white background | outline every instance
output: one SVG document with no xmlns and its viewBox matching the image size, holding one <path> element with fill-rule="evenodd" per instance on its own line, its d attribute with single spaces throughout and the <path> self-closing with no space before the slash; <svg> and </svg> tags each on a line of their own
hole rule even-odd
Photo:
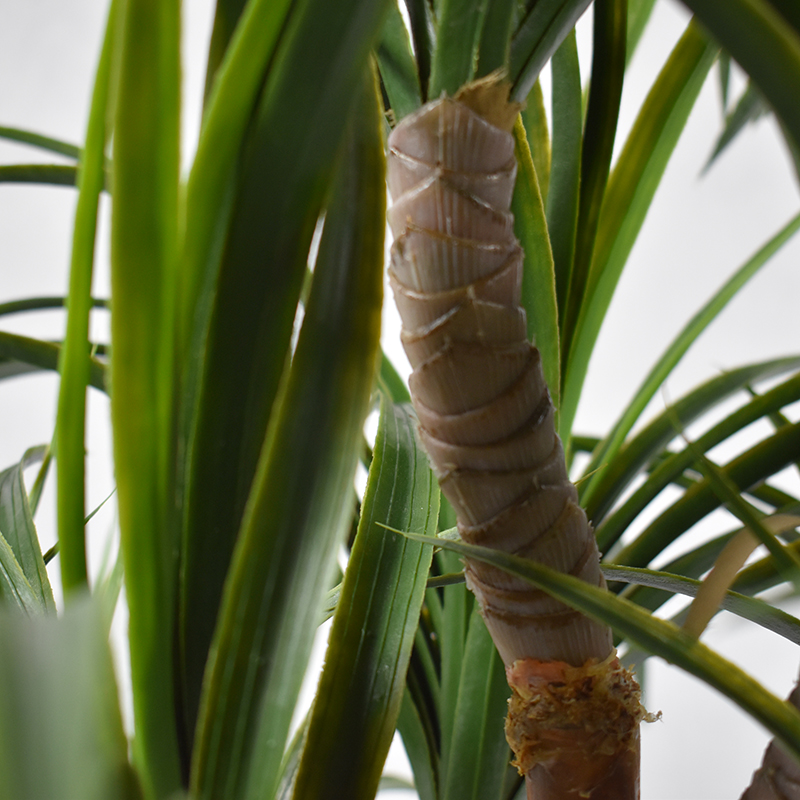
<svg viewBox="0 0 800 800">
<path fill-rule="evenodd" d="M 679 329 L 715 289 L 799 209 L 797 186 L 782 142 L 771 120 L 749 127 L 705 177 L 699 175 L 720 128 L 719 94 L 713 71 L 684 133 L 624 274 L 600 337 L 575 431 L 596 434 L 608 429 L 646 372 Z M 83 138 L 94 71 L 106 13 L 106 1 L 0 0 L 0 125 L 23 127 L 80 144 Z M 650 711 L 663 710 L 663 720 L 643 728 L 643 797 L 658 800 L 737 798 L 760 761 L 767 735 L 734 706 L 698 682 L 654 659 L 649 663 L 646 702 Z M 799 351 L 798 313 L 800 240 L 786 246 L 688 353 L 667 384 L 671 399 L 727 367 Z M 65 293 L 75 192 L 69 188 L 0 185 L 0 301 L 36 295 Z M 26 448 L 50 440 L 55 413 L 56 377 L 45 374 L 0 382 L 0 469 L 17 462 Z M 703 640 L 749 671 L 778 695 L 788 695 L 800 660 L 794 647 L 748 623 L 726 615 L 714 622 Z M 624 93 L 619 147 L 660 67 L 689 18 L 683 7 L 671 0 L 660 0 L 635 58 Z M 189 164 L 198 128 L 204 61 L 212 14 L 210 0 L 186 3 L 184 163 Z M 90 391 L 88 508 L 98 505 L 112 489 L 107 400 L 99 392 Z M 2 318 L 1 329 L 54 338 L 62 336 L 63 317 L 58 311 Z M 114 526 L 113 502 L 90 525 L 93 570 L 98 567 L 104 541 Z M 408 369 L 397 343 L 398 319 L 390 301 L 385 316 L 385 345 L 403 373 Z M 1 142 L 0 163 L 59 160 L 24 146 Z M 37 520 L 44 549 L 54 542 L 53 495 L 45 495 Z M 107 241 L 102 226 L 94 294 L 108 296 Z M 581 56 L 587 73 L 591 31 L 587 19 L 580 24 Z M 102 341 L 107 336 L 107 319 L 101 311 L 93 322 L 93 335 Z M 798 492 L 797 478 L 786 472 L 787 489 Z M 714 532 L 734 526 L 719 516 Z M 117 658 L 122 683 L 126 673 L 124 656 Z M 663 396 L 653 402 L 650 414 L 663 407 Z M 391 763 L 405 769 L 394 748 Z M 124 628 L 124 615 L 119 615 L 118 632 Z M 793 600 L 785 608 L 798 612 Z"/>
</svg>

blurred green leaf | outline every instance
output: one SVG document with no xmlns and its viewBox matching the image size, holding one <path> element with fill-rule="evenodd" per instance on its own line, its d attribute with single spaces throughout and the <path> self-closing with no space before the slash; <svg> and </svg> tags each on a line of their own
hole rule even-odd
<svg viewBox="0 0 800 800">
<path fill-rule="evenodd" d="M 325 588 L 335 563 L 337 548 L 350 524 L 352 486 L 379 348 L 385 206 L 384 157 L 375 77 L 367 73 L 358 97 L 327 211 L 310 297 L 288 379 L 284 382 L 259 465 L 227 583 L 204 690 L 192 768 L 192 790 L 196 798 L 271 797 L 276 788 L 288 730 L 310 651 Z"/>
<path fill-rule="evenodd" d="M 81 147 L 50 137 L 39 134 L 32 131 L 6 126 L 0 126 L 0 138 L 35 147 L 63 155 L 76 160 L 81 157 Z"/>
<path fill-rule="evenodd" d="M 437 800 L 438 796 L 436 777 L 438 773 L 437 749 L 434 732 L 424 725 L 417 708 L 412 698 L 410 689 L 406 689 L 398 718 L 397 728 L 402 737 L 404 746 L 413 770 L 415 786 L 421 800 Z"/>
<path fill-rule="evenodd" d="M 0 379 L 40 370 L 57 371 L 61 345 L 54 343 L 0 331 Z M 89 385 L 102 391 L 107 391 L 106 380 L 106 365 L 94 358 L 90 358 L 90 372 Z"/>
<path fill-rule="evenodd" d="M 627 25 L 626 60 L 626 65 L 630 63 L 655 6 L 655 0 L 628 0 Z"/>
<path fill-rule="evenodd" d="M 679 456 L 671 455 L 654 469 L 653 473 L 608 520 L 604 520 L 612 506 L 643 468 L 655 459 L 677 434 L 674 425 L 675 418 L 686 426 L 750 383 L 784 374 L 800 367 L 800 356 L 740 367 L 711 379 L 672 404 L 671 409 L 664 411 L 631 439 L 611 462 L 600 467 L 600 479 L 590 502 L 585 503 L 586 512 L 598 527 L 598 543 L 602 550 L 607 550 L 650 500 L 692 464 L 691 454 L 686 452 Z M 763 415 L 792 401 L 800 389 L 800 377 L 796 376 L 762 396 L 759 402 L 753 401 L 721 421 L 698 440 L 698 446 L 708 449 Z"/>
<path fill-rule="evenodd" d="M 723 4 L 710 0 L 683 0 L 709 32 L 749 75 L 786 126 L 795 144 L 800 146 L 800 105 L 796 102 L 800 93 L 800 31 L 790 23 L 790 18 L 797 25 L 798 14 L 794 3 L 783 1 L 774 5 L 766 0 L 730 0 Z M 786 18 L 779 12 L 778 7 L 787 13 Z"/>
<path fill-rule="evenodd" d="M 441 0 L 437 13 L 437 40 L 433 55 L 428 96 L 432 99 L 438 98 L 444 92 L 451 96 L 474 77 L 477 48 L 486 5 L 480 0 Z"/>
<path fill-rule="evenodd" d="M 551 158 L 550 138 L 547 115 L 541 83 L 537 81 L 534 85 L 521 112 L 524 126 L 526 132 L 541 196 L 546 206 L 549 189 Z"/>
<path fill-rule="evenodd" d="M 551 173 L 546 205 L 548 226 L 554 262 L 559 321 L 563 321 L 573 262 L 577 226 L 583 128 L 581 79 L 576 37 L 573 30 L 552 57 L 552 123 L 553 127 Z"/>
<path fill-rule="evenodd" d="M 645 566 L 671 542 L 721 504 L 707 479 L 696 483 L 679 499 L 663 512 L 634 540 L 623 548 L 614 558 L 614 562 L 634 566 Z M 782 429 L 772 436 L 760 442 L 721 468 L 740 492 L 774 474 L 800 456 L 800 422 Z"/>
<path fill-rule="evenodd" d="M 726 115 L 724 129 L 718 138 L 714 149 L 704 167 L 703 172 L 707 171 L 723 151 L 728 147 L 747 124 L 756 121 L 769 111 L 756 87 L 752 82 L 748 82 L 745 91 L 739 99 L 734 109 Z"/>
<path fill-rule="evenodd" d="M 376 55 L 383 85 L 389 100 L 395 123 L 421 106 L 422 101 L 419 77 L 411 46 L 408 32 L 397 5 L 397 0 L 393 0 L 389 5 L 389 9 L 376 50 Z"/>
<path fill-rule="evenodd" d="M 579 19 L 590 4 L 590 0 L 540 0 L 529 4 L 529 8 L 514 34 L 511 45 L 509 75 L 514 85 L 511 98 L 522 101 L 527 97 L 544 66 L 572 30 Z"/>
<path fill-rule="evenodd" d="M 417 62 L 419 78 L 423 103 L 431 98 L 428 89 L 436 35 L 434 27 L 432 6 L 429 0 L 403 0 L 407 13 L 415 57 Z"/>
<path fill-rule="evenodd" d="M 127 759 L 127 744 L 123 731 L 111 656 L 98 607 L 87 597 L 69 604 L 63 617 L 48 616 L 26 617 L 6 611 L 0 612 L 0 714 L 0 796 L 4 798 L 57 798 L 65 800 L 139 800 L 143 796 Z"/>
<path fill-rule="evenodd" d="M 567 358 L 562 405 L 561 431 L 570 432 L 592 350 L 618 281 L 664 171 L 717 52 L 716 46 L 709 44 L 695 23 L 690 23 L 648 94 L 609 180 L 599 223 L 589 282 Z"/>
<path fill-rule="evenodd" d="M 45 455 L 46 447 L 41 446 L 27 450 L 19 463 L 0 472 L 0 532 L 11 550 L 15 559 L 34 593 L 37 604 L 44 610 L 55 613 L 55 605 L 51 588 L 29 504 L 23 473 L 26 468 L 41 461 Z M 8 564 L 10 578 L 13 579 L 13 566 Z"/>
<path fill-rule="evenodd" d="M 357 535 L 349 558 L 305 741 L 303 755 L 293 794 L 299 800 L 330 797 L 331 784 L 347 800 L 373 800 L 396 725 L 410 656 L 433 549 L 401 539 L 376 522 L 396 527 L 425 530 L 429 536 L 436 533 L 439 491 L 425 454 L 415 441 L 415 422 L 409 407 L 395 406 L 384 399 Z"/>
<path fill-rule="evenodd" d="M 625 66 L 626 24 L 626 0 L 597 0 L 594 6 L 594 22 L 592 68 L 582 145 L 579 201 L 574 256 L 561 327 L 562 376 L 566 379 L 566 372 L 576 328 L 583 309 L 584 299 L 590 300 L 589 284 L 601 211 L 605 198 L 619 113 Z M 568 442 L 573 412 L 568 411 L 567 416 L 558 423 L 561 436 Z M 578 401 L 565 394 L 565 400 L 573 406 Z M 561 390 L 568 391 L 566 382 Z"/>
</svg>

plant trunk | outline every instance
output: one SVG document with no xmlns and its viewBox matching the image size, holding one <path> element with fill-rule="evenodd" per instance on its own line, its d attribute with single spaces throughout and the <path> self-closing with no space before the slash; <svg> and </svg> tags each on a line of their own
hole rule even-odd
<svg viewBox="0 0 800 800">
<path fill-rule="evenodd" d="M 409 389 L 420 421 L 420 434 L 444 493 L 456 510 L 461 537 L 468 542 L 511 552 L 580 578 L 595 586 L 604 586 L 595 538 L 569 478 L 538 350 L 527 340 L 525 312 L 520 306 L 523 253 L 514 235 L 510 206 L 516 173 L 512 127 L 520 106 L 508 102 L 508 87 L 488 79 L 468 85 L 455 97 L 433 101 L 400 123 L 390 137 L 389 186 L 394 202 L 388 218 L 395 238 L 389 275 L 403 323 L 402 342 L 413 368 Z M 465 560 L 466 581 L 477 598 L 487 626 L 505 664 L 512 695 L 506 730 L 519 769 L 526 777 L 529 799 L 581 798 L 631 800 L 638 797 L 638 724 L 642 716 L 637 683 L 618 663 L 609 628 L 578 613 L 521 580 L 487 564 Z"/>
<path fill-rule="evenodd" d="M 800 800 L 800 767 L 793 757 L 788 755 L 777 741 L 773 739 L 766 750 L 761 766 L 754 774 L 750 785 L 742 795 L 741 800 Z M 796 708 L 800 708 L 800 682 L 795 688 L 787 700 Z"/>
</svg>

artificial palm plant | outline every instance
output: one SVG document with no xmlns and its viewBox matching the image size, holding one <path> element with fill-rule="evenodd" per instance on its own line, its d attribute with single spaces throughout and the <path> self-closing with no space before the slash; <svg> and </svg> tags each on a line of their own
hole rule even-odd
<svg viewBox="0 0 800 800">
<path fill-rule="evenodd" d="M 636 429 L 644 408 L 692 342 L 737 291 L 800 226 L 800 216 L 785 224 L 698 312 L 646 377 L 617 423 L 599 439 L 575 434 L 573 424 L 599 329 L 670 155 L 713 64 L 735 58 L 753 82 L 728 122 L 723 144 L 759 106 L 773 110 L 793 151 L 800 141 L 800 14 L 786 0 L 686 0 L 695 15 L 654 83 L 616 160 L 612 156 L 625 70 L 654 3 L 596 0 L 591 75 L 581 77 L 573 28 L 589 1 L 407 0 L 401 7 L 387 0 L 217 2 L 208 59 L 203 124 L 188 176 L 180 176 L 180 3 L 116 0 L 111 4 L 83 149 L 7 127 L 4 136 L 68 155 L 73 164 L 2 167 L 2 179 L 75 184 L 77 191 L 66 335 L 59 343 L 2 333 L 3 377 L 59 367 L 59 414 L 52 446 L 32 450 L 0 476 L 0 519 L 3 599 L 0 797 L 362 798 L 375 796 L 393 732 L 401 732 L 420 798 L 514 798 L 525 794 L 502 731 L 508 691 L 503 666 L 463 580 L 460 556 L 503 572 L 612 629 L 631 657 L 661 656 L 725 693 L 776 736 L 788 775 L 800 753 L 800 713 L 697 640 L 720 603 L 798 642 L 798 621 L 752 595 L 798 578 L 794 536 L 798 500 L 770 480 L 800 457 L 800 434 L 789 407 L 800 398 L 800 355 L 769 359 L 715 376 Z M 511 205 L 524 257 L 520 301 L 540 354 L 566 459 L 588 452 L 576 484 L 579 503 L 594 526 L 610 593 L 525 558 L 462 541 L 418 441 L 407 389 L 378 345 L 385 227 L 385 144 L 387 131 L 427 102 L 499 69 L 524 110 L 515 124 L 517 178 Z M 89 586 L 84 529 L 84 422 L 86 386 L 110 393 L 121 557 L 106 579 Z M 111 338 L 109 350 L 87 337 L 98 199 L 111 194 Z M 105 636 L 124 570 L 135 728 L 130 754 L 125 743 Z M 57 620 L 48 576 L 32 518 L 52 454 L 58 462 L 58 555 L 66 610 Z M 650 568 L 669 544 L 722 504 L 741 520 L 738 530 L 694 546 L 660 570 Z M 328 651 L 313 707 L 292 737 L 292 716 L 317 625 L 333 615 Z M 704 453 L 762 417 L 775 428 L 726 464 L 714 465 Z M 652 616 L 671 596 L 698 592 L 684 628 Z M 747 400 L 688 442 L 681 432 L 736 393 Z M 680 494 L 643 529 L 633 524 L 667 486 Z M 548 63 L 553 76 L 552 109 L 546 112 L 537 78 Z M 380 406 L 377 435 L 365 445 L 362 425 L 369 409 Z M 0 307 L 4 314 L 61 302 L 32 299 Z M 364 492 L 352 488 L 358 459 L 369 469 Z M 769 549 L 762 560 L 740 569 L 756 541 Z M 27 489 L 21 471 L 41 460 L 39 478 Z"/>
</svg>

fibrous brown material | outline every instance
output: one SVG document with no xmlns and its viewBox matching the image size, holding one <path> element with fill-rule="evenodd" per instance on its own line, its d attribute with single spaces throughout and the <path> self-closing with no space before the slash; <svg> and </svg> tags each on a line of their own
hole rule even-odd
<svg viewBox="0 0 800 800">
<path fill-rule="evenodd" d="M 455 97 L 435 100 L 401 122 L 389 138 L 388 181 L 394 202 L 388 217 L 394 236 L 389 278 L 403 323 L 402 342 L 414 370 L 409 383 L 423 442 L 445 495 L 454 507 L 462 540 L 526 557 L 604 588 L 595 538 L 569 477 L 538 350 L 527 340 L 525 313 L 520 306 L 523 254 L 514 234 L 510 207 L 516 173 L 512 125 L 519 108 L 507 102 L 508 89 L 491 80 L 472 85 Z M 465 560 L 466 579 L 507 669 L 519 662 L 557 662 L 576 668 L 610 670 L 614 655 L 610 628 L 586 617 L 517 578 L 484 563 Z M 635 732 L 639 720 L 632 713 L 630 725 Z M 625 753 L 639 752 L 625 744 Z"/>
</svg>

